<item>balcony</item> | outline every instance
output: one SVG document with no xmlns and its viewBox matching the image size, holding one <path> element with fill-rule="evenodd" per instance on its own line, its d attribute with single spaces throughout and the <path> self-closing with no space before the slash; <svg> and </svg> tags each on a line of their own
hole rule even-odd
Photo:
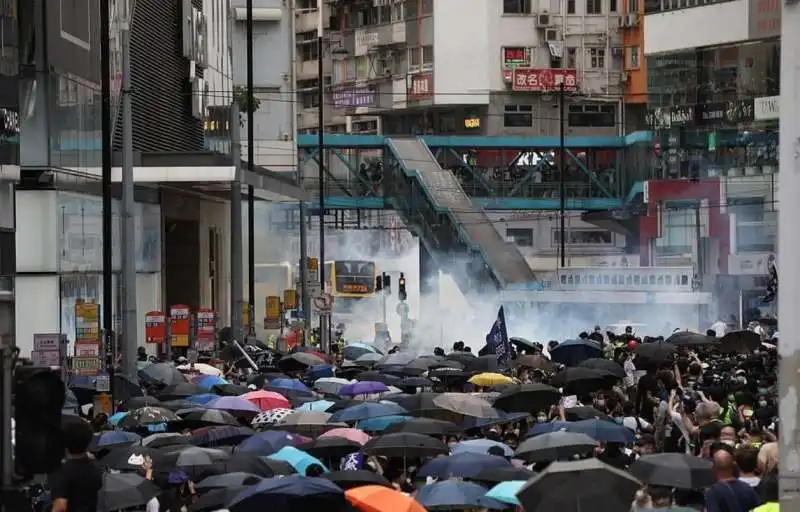
<svg viewBox="0 0 800 512">
<path fill-rule="evenodd" d="M 298 13 L 296 17 L 295 33 L 314 32 L 317 30 L 318 18 L 318 12 L 316 9 L 312 11 Z M 330 6 L 326 3 L 323 8 L 323 28 L 327 30 L 330 28 Z"/>
<path fill-rule="evenodd" d="M 568 291 L 572 290 L 589 291 L 635 291 L 658 292 L 690 292 L 694 291 L 693 279 L 694 271 L 692 267 L 640 267 L 638 268 L 610 268 L 565 269 L 557 272 L 557 280 L 554 284 L 556 289 Z"/>
<path fill-rule="evenodd" d="M 315 58 L 314 60 L 297 60 L 296 73 L 297 80 L 311 80 L 318 77 L 318 62 Z M 332 64 L 330 59 L 323 59 L 323 75 L 330 75 L 332 68 Z"/>
</svg>

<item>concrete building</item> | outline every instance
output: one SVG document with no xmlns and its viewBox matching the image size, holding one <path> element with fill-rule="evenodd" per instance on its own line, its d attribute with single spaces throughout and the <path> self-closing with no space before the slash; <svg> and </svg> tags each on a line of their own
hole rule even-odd
<svg viewBox="0 0 800 512">
<path fill-rule="evenodd" d="M 623 50 L 618 28 L 626 7 L 617 0 L 558 1 L 510 0 L 474 0 L 466 10 L 463 3 L 455 0 L 364 1 L 348 0 L 334 2 L 328 22 L 326 68 L 331 67 L 331 90 L 325 94 L 330 104 L 331 131 L 362 133 L 406 134 L 427 133 L 558 135 L 557 98 L 552 93 L 562 79 L 567 85 L 567 134 L 598 134 L 620 132 L 623 67 Z M 317 122 L 313 108 L 316 75 L 315 26 L 310 15 L 301 15 L 298 24 L 298 48 L 301 54 L 299 78 L 299 130 L 314 130 Z"/>
</svg>

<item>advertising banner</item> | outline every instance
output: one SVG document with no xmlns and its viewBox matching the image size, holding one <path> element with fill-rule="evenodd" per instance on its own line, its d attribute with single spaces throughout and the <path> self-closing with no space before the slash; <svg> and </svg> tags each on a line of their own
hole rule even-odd
<svg viewBox="0 0 800 512">
<path fill-rule="evenodd" d="M 179 304 L 171 306 L 169 315 L 171 343 L 171 347 L 189 347 L 190 343 L 190 308 L 186 305 Z"/>
<path fill-rule="evenodd" d="M 75 304 L 75 336 L 73 364 L 73 374 L 80 376 L 97 376 L 102 368 L 102 352 L 100 318 L 100 305 L 78 299 Z"/>
</svg>

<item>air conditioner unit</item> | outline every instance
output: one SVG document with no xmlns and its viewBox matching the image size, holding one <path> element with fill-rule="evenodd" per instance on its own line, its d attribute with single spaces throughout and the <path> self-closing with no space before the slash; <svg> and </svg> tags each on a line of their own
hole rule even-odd
<svg viewBox="0 0 800 512">
<path fill-rule="evenodd" d="M 621 15 L 623 16 L 619 16 L 619 22 L 618 20 L 619 27 L 627 27 L 627 16 L 625 15 Z"/>
<path fill-rule="evenodd" d="M 627 14 L 627 26 L 632 27 L 634 27 L 638 25 L 638 13 L 634 12 Z"/>
<path fill-rule="evenodd" d="M 557 29 L 547 29 L 545 32 L 545 41 L 556 41 L 560 40 L 559 35 L 559 33 Z"/>
<path fill-rule="evenodd" d="M 620 81 L 623 83 L 628 83 L 630 79 L 630 75 L 628 72 L 624 71 L 623 71 L 620 76 Z"/>
<path fill-rule="evenodd" d="M 537 26 L 540 27 L 547 27 L 551 26 L 551 19 L 549 14 L 538 14 L 536 19 L 537 21 Z"/>
</svg>

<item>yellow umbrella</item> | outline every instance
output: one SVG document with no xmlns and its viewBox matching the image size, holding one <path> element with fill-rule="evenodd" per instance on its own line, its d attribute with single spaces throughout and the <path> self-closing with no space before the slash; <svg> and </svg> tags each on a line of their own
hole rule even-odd
<svg viewBox="0 0 800 512">
<path fill-rule="evenodd" d="M 474 376 L 469 379 L 469 382 L 475 385 L 482 386 L 492 386 L 502 384 L 509 384 L 514 382 L 513 379 L 503 374 L 486 372 Z"/>
</svg>

